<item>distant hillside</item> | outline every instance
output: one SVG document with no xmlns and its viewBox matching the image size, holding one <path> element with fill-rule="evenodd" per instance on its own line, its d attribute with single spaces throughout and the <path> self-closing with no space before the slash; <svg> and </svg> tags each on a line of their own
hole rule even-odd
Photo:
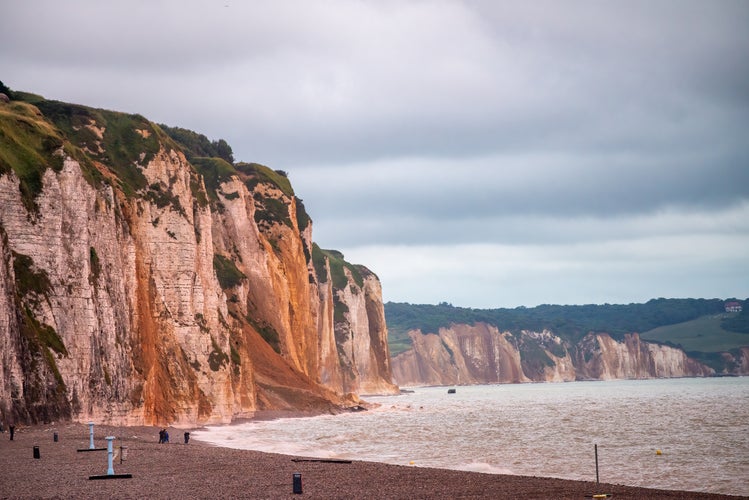
<svg viewBox="0 0 749 500">
<path fill-rule="evenodd" d="M 389 332 L 389 346 L 392 357 L 411 348 L 411 340 L 406 333 L 410 330 L 419 329 L 425 333 L 430 332 L 435 333 L 442 327 L 447 327 L 453 324 L 473 324 L 481 322 L 493 325 L 503 331 L 518 333 L 522 330 L 540 331 L 547 329 L 562 337 L 574 342 L 591 332 L 604 332 L 620 340 L 626 333 L 643 332 L 642 338 L 657 342 L 683 346 L 686 351 L 715 352 L 749 344 L 749 334 L 743 333 L 749 314 L 749 300 L 738 301 L 743 305 L 743 313 L 725 314 L 724 299 L 671 299 L 659 298 L 640 304 L 612 305 L 614 304 L 565 306 L 559 305 L 543 305 L 531 308 L 521 307 L 510 309 L 475 309 L 455 307 L 446 303 L 435 305 L 421 305 L 388 302 L 384 305 Z"/>
<path fill-rule="evenodd" d="M 736 317 L 739 313 L 723 313 L 703 316 L 686 322 L 662 326 L 642 333 L 641 337 L 646 340 L 675 345 L 682 348 L 686 351 L 713 352 L 727 351 L 734 348 L 749 344 L 749 334 L 726 330 L 721 325 L 728 319 Z"/>
</svg>

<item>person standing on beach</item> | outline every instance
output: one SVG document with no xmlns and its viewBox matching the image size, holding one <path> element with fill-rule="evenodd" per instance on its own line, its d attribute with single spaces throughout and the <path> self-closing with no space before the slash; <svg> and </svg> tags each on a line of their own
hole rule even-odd
<svg viewBox="0 0 749 500">
<path fill-rule="evenodd" d="M 159 444 L 160 444 L 164 443 L 165 437 L 165 429 L 161 429 L 159 432 Z"/>
<path fill-rule="evenodd" d="M 9 426 L 10 438 L 11 441 L 14 440 L 15 425 L 14 424 L 10 424 Z"/>
</svg>

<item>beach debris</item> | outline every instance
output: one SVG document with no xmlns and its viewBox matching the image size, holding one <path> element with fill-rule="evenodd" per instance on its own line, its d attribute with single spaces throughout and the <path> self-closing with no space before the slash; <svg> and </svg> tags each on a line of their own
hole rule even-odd
<svg viewBox="0 0 749 500">
<path fill-rule="evenodd" d="M 292 461 L 295 462 L 311 462 L 332 463 L 351 464 L 352 462 L 351 460 L 337 459 L 330 459 L 322 458 L 318 459 L 314 458 L 293 458 Z"/>
</svg>

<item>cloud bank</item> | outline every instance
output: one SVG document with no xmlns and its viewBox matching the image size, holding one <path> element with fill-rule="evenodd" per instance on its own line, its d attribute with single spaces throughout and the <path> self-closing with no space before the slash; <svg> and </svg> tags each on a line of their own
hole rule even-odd
<svg viewBox="0 0 749 500">
<path fill-rule="evenodd" d="M 189 128 L 230 142 L 238 159 L 263 163 L 287 172 L 314 221 L 314 237 L 323 247 L 341 249 L 348 260 L 369 266 L 381 279 L 386 300 L 426 303 L 446 302 L 472 307 L 645 301 L 653 297 L 749 297 L 749 11 L 746 1 L 517 2 L 489 1 L 287 1 L 271 2 L 201 1 L 67 2 L 10 0 L 0 21 L 0 78 L 12 88 L 40 93 L 46 97 L 141 114 L 157 122 Z"/>
</svg>

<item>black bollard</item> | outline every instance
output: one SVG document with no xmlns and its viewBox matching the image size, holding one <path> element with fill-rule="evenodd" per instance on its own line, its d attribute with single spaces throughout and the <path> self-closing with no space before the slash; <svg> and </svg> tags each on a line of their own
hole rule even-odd
<svg viewBox="0 0 749 500">
<path fill-rule="evenodd" d="M 293 476 L 293 493 L 296 494 L 302 494 L 302 477 L 301 473 L 294 473 Z"/>
<path fill-rule="evenodd" d="M 58 433 L 56 432 L 54 432 L 53 436 L 53 440 L 54 442 L 58 442 Z"/>
<path fill-rule="evenodd" d="M 185 432 L 184 435 L 184 444 L 188 444 L 190 436 L 190 434 L 189 432 Z"/>
<path fill-rule="evenodd" d="M 39 446 L 34 446 L 33 449 L 33 458 L 36 459 L 40 459 L 40 453 Z"/>
</svg>

